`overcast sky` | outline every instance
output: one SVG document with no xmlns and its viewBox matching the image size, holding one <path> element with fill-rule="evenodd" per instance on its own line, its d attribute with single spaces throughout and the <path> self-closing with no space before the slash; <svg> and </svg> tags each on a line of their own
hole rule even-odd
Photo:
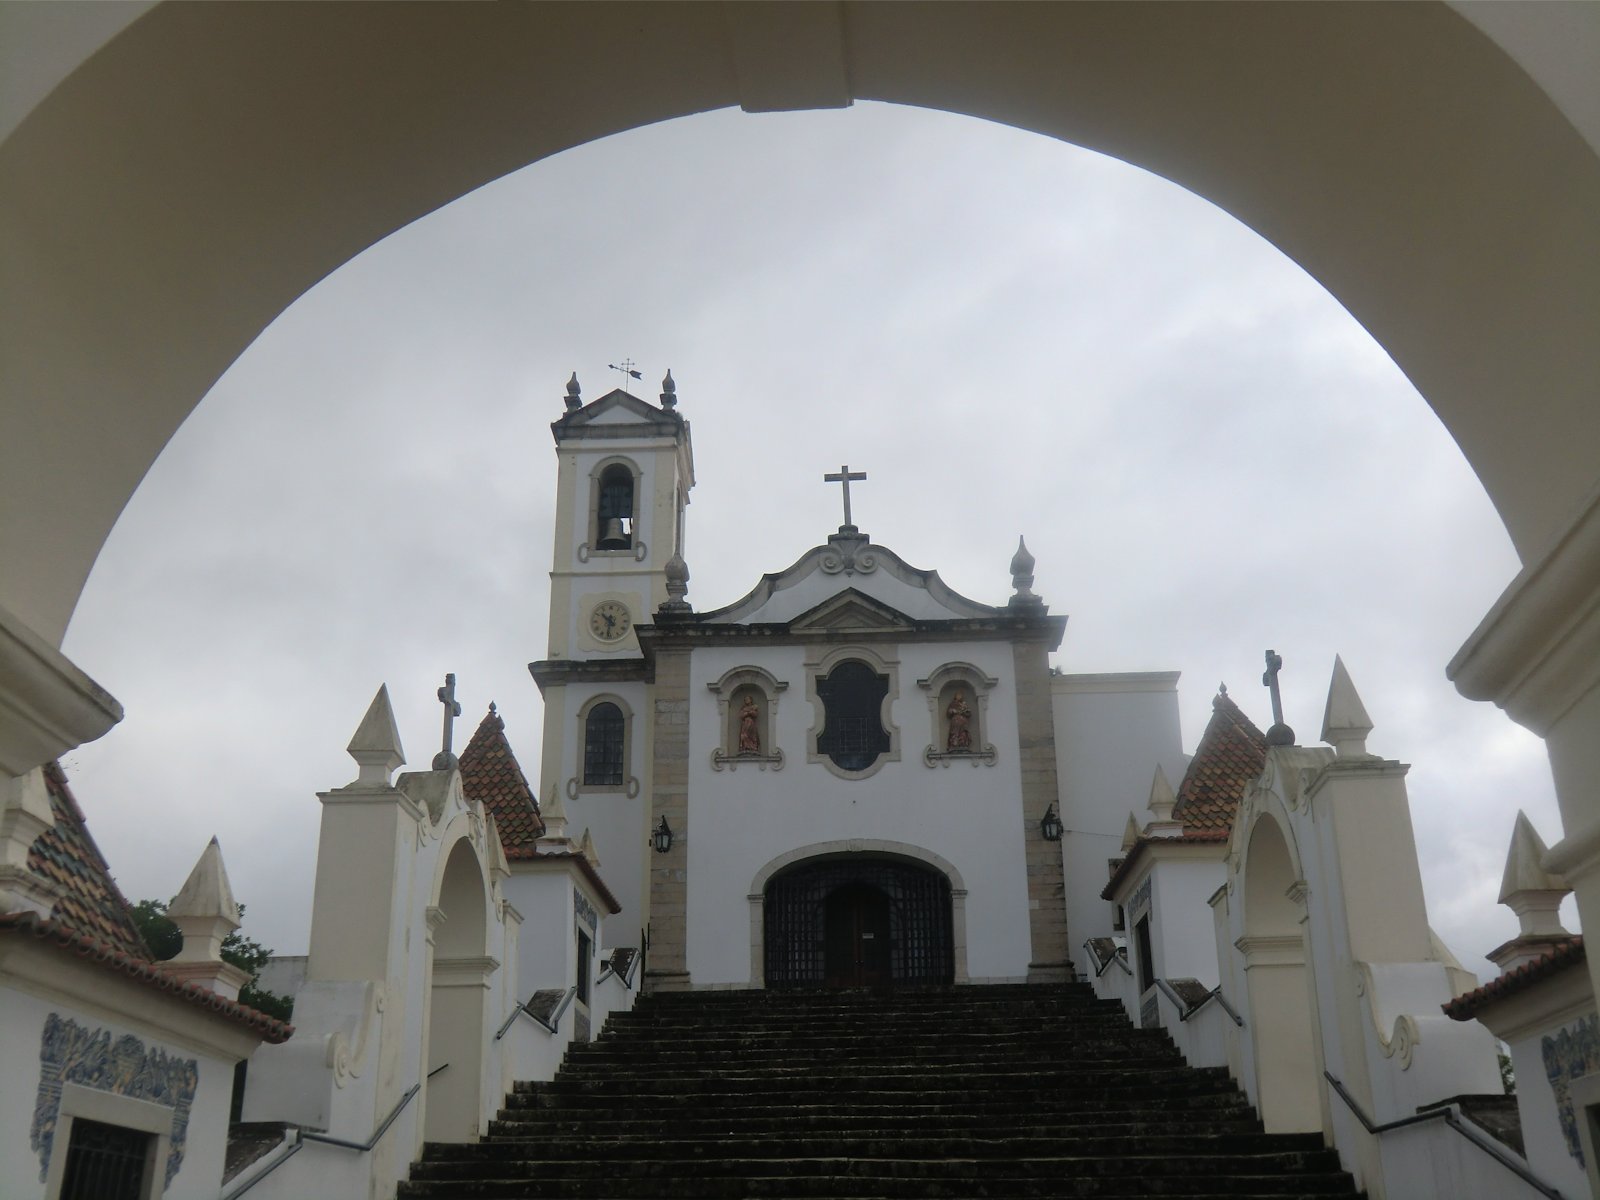
<svg viewBox="0 0 1600 1200">
<path fill-rule="evenodd" d="M 172 896 L 211 835 L 218 834 L 249 934 L 284 953 L 305 952 L 320 808 L 315 795 L 355 776 L 343 749 L 379 683 L 388 682 L 411 766 L 424 769 L 439 745 L 438 683 L 457 672 L 465 738 L 495 700 L 528 776 L 537 777 L 541 707 L 525 664 L 544 656 L 555 462 L 549 428 L 574 369 L 589 400 L 621 382 L 607 363 L 635 359 L 649 399 L 669 366 L 693 432 L 698 481 L 688 514 L 689 600 L 702 610 L 728 603 L 823 539 L 840 521 L 838 490 L 820 478 L 844 462 L 869 474 L 851 493 L 858 525 L 975 600 L 1004 604 L 1018 534 L 1038 558 L 1036 590 L 1071 622 L 1055 663 L 1067 672 L 1180 669 L 1184 744 L 1192 752 L 1219 681 L 1264 729 L 1271 713 L 1259 681 L 1266 647 L 1283 655 L 1286 716 L 1304 745 L 1316 743 L 1334 653 L 1341 653 L 1376 725 L 1368 748 L 1406 763 L 1431 920 L 1471 970 L 1516 924 L 1495 900 L 1515 809 L 1524 806 L 1548 842 L 1560 832 L 1543 745 L 1491 707 L 1460 699 L 1442 669 L 1518 568 L 1498 518 L 1454 443 L 1382 348 L 1302 269 L 1218 208 L 1141 169 L 1034 135 L 946 114 L 863 103 L 841 112 L 753 116 L 729 111 L 661 124 L 583 147 L 505 178 L 392 236 L 320 283 L 258 338 L 180 430 L 125 511 L 91 576 L 64 649 L 127 706 L 125 722 L 66 761 L 93 830 L 130 898 Z"/>
</svg>

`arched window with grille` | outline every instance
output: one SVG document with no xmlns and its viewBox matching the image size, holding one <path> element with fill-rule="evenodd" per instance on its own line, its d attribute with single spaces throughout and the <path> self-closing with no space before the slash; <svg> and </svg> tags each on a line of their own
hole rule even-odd
<svg viewBox="0 0 1600 1200">
<path fill-rule="evenodd" d="M 603 700 L 589 709 L 584 722 L 584 759 L 582 783 L 586 787 L 614 787 L 623 785 L 625 770 L 626 718 L 618 704 Z"/>
</svg>

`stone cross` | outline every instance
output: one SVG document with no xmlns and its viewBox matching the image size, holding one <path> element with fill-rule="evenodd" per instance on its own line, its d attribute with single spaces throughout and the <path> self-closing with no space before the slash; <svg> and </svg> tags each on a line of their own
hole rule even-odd
<svg viewBox="0 0 1600 1200">
<path fill-rule="evenodd" d="M 851 511 L 849 485 L 851 481 L 864 481 L 867 477 L 865 472 L 851 472 L 846 464 L 841 466 L 839 473 L 826 473 L 824 477 L 825 482 L 837 482 L 842 484 L 843 490 L 844 523 L 842 528 L 850 529 L 854 528 Z"/>
<path fill-rule="evenodd" d="M 455 697 L 456 677 L 454 673 L 447 673 L 444 686 L 438 689 L 437 696 L 444 708 L 442 743 L 442 751 L 432 759 L 432 770 L 449 770 L 458 766 L 458 760 L 452 752 L 453 728 L 454 718 L 461 715 L 462 707 Z"/>
<path fill-rule="evenodd" d="M 1284 722 L 1278 676 L 1283 665 L 1283 659 L 1270 649 L 1265 652 L 1266 669 L 1262 678 L 1263 685 L 1269 689 L 1274 722 L 1271 728 L 1267 731 L 1266 739 L 1268 746 L 1289 746 L 1294 744 L 1294 732 Z"/>
</svg>

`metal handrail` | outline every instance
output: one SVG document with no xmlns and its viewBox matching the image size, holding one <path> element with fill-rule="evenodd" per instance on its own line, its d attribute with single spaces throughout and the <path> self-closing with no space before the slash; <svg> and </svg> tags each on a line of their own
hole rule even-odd
<svg viewBox="0 0 1600 1200">
<path fill-rule="evenodd" d="M 1132 971 L 1125 959 L 1125 955 L 1114 952 L 1103 962 L 1099 962 L 1098 957 L 1090 947 L 1091 939 L 1086 939 L 1082 946 L 1089 952 L 1090 957 L 1096 960 L 1098 964 L 1095 973 L 1096 978 L 1101 977 L 1113 962 L 1119 965 L 1127 975 L 1132 975 Z"/>
<path fill-rule="evenodd" d="M 560 1019 L 576 994 L 577 989 L 575 985 L 569 989 L 548 1020 L 528 1010 L 520 1000 L 495 1035 L 495 1040 L 501 1040 L 519 1015 L 525 1015 L 549 1033 L 553 1035 L 558 1033 Z"/>
<path fill-rule="evenodd" d="M 1529 1167 L 1460 1119 L 1455 1103 L 1380 1124 L 1374 1123 L 1340 1081 L 1325 1069 L 1323 1076 L 1344 1102 L 1369 1135 L 1377 1136 L 1393 1130 L 1440 1119 L 1478 1148 L 1492 1157 L 1550 1200 L 1564 1200 L 1561 1193 L 1534 1175 Z"/>
<path fill-rule="evenodd" d="M 1156 987 L 1177 1007 L 1180 1021 L 1186 1022 L 1212 1000 L 1216 1000 L 1237 1026 L 1242 1028 L 1244 1024 L 1243 1019 L 1222 996 L 1219 985 L 1211 990 L 1205 999 L 1192 1007 L 1188 1006 L 1164 978 L 1157 977 L 1155 981 Z"/>
<path fill-rule="evenodd" d="M 421 1089 L 422 1084 L 412 1085 L 364 1144 L 294 1127 L 295 1137 L 288 1150 L 271 1164 L 236 1189 L 222 1196 L 220 1200 L 236 1200 L 298 1153 L 309 1141 L 366 1153 L 372 1150 L 405 1108 Z M 429 1074 L 429 1078 L 450 1064 L 447 1063 Z"/>
</svg>

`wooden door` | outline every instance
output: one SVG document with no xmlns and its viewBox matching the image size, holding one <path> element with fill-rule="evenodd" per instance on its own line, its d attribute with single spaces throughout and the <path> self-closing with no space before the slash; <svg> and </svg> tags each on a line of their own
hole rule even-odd
<svg viewBox="0 0 1600 1200">
<path fill-rule="evenodd" d="M 824 983 L 829 987 L 861 987 L 884 986 L 890 982 L 890 900 L 883 891 L 865 884 L 850 884 L 836 889 L 827 896 L 824 913 L 825 951 Z"/>
</svg>

